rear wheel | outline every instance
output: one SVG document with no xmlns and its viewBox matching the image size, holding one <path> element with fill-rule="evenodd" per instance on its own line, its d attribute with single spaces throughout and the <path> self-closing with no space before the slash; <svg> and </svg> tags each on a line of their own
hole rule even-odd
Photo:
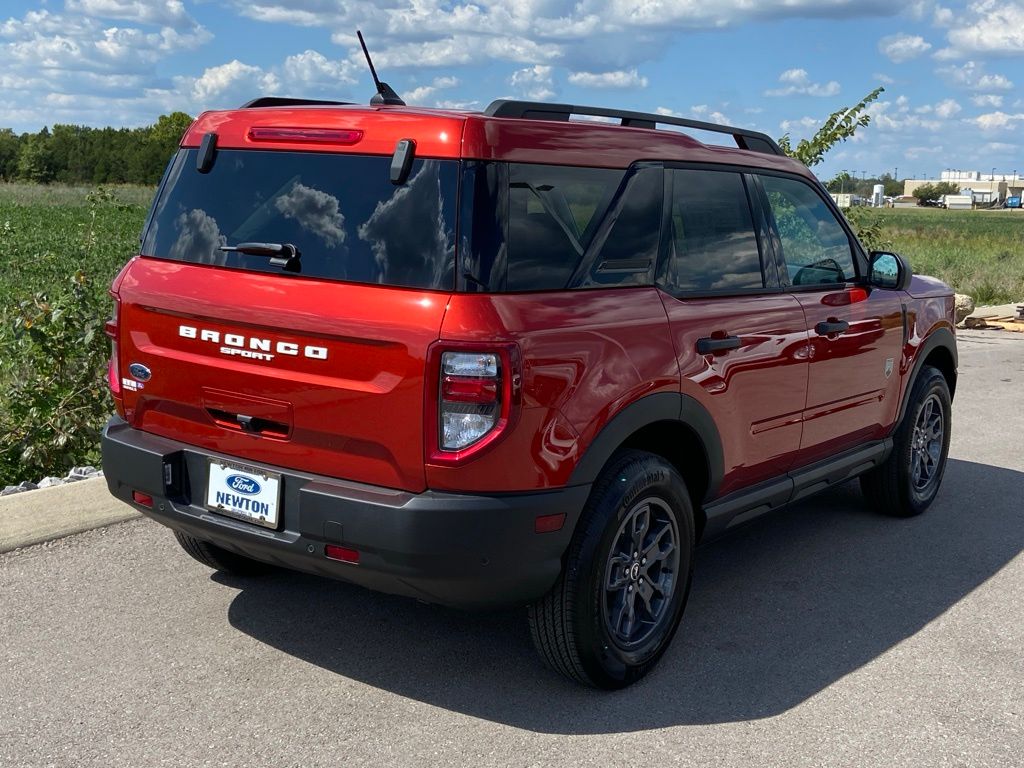
<svg viewBox="0 0 1024 768">
<path fill-rule="evenodd" d="M 179 531 L 174 531 L 174 535 L 182 548 L 192 557 L 199 562 L 218 571 L 237 576 L 250 576 L 261 575 L 271 569 L 270 565 L 226 550 L 214 544 L 201 540 Z"/>
<path fill-rule="evenodd" d="M 861 476 L 862 491 L 873 507 L 885 514 L 901 517 L 915 516 L 925 511 L 937 495 L 945 469 L 950 439 L 951 415 L 951 402 L 948 385 L 941 371 L 931 366 L 924 366 L 915 380 L 903 420 L 895 433 L 892 453 L 882 465 Z"/>
<path fill-rule="evenodd" d="M 685 485 L 677 470 L 661 457 L 638 451 L 627 451 L 615 457 L 595 485 L 572 542 L 564 570 L 550 593 L 529 608 L 531 633 L 538 652 L 550 667 L 571 679 L 597 687 L 613 689 L 627 686 L 645 675 L 664 654 L 678 626 L 688 595 L 693 571 L 694 527 L 692 508 Z"/>
</svg>

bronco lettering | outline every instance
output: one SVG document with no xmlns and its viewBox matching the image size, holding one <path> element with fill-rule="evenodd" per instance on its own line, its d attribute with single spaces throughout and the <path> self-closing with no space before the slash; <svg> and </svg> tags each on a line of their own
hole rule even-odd
<svg viewBox="0 0 1024 768">
<path fill-rule="evenodd" d="M 311 359 L 326 360 L 328 356 L 328 349 L 322 346 L 306 345 L 301 346 L 292 342 L 274 341 L 266 338 L 248 337 L 237 334 L 228 333 L 223 335 L 223 346 L 218 350 L 221 354 L 268 361 L 273 360 L 276 355 L 267 353 L 272 347 L 278 355 L 301 356 Z M 179 325 L 179 337 L 199 340 L 221 345 L 221 332 L 207 329 L 198 329 L 192 326 Z"/>
</svg>

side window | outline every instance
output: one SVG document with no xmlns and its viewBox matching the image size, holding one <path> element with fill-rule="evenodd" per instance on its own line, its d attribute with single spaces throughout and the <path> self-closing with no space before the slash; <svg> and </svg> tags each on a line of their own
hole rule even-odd
<svg viewBox="0 0 1024 768">
<path fill-rule="evenodd" d="M 849 237 L 832 212 L 813 188 L 806 183 L 792 179 L 762 175 L 761 180 L 774 216 L 782 247 L 782 255 L 789 281 L 794 286 L 840 284 L 857 276 Z"/>
<path fill-rule="evenodd" d="M 625 173 L 621 170 L 516 164 L 509 166 L 509 193 L 507 274 L 504 288 L 510 291 L 551 290 L 565 288 L 580 262 Z"/>
<path fill-rule="evenodd" d="M 762 264 L 744 183 L 740 173 L 698 170 L 671 170 L 672 184 L 670 251 L 663 279 L 666 289 L 675 292 L 701 292 L 757 289 L 765 286 Z"/>
<path fill-rule="evenodd" d="M 663 209 L 664 188 L 662 167 L 644 167 L 628 175 L 620 195 L 617 195 L 606 215 L 607 225 L 597 229 L 588 249 L 589 272 L 580 283 L 586 287 L 650 285 L 658 255 Z"/>
</svg>

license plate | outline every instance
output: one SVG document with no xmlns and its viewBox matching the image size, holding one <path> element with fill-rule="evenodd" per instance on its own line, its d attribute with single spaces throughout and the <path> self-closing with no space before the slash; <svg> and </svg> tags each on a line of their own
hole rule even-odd
<svg viewBox="0 0 1024 768">
<path fill-rule="evenodd" d="M 206 504 L 211 511 L 269 528 L 277 528 L 280 491 L 280 475 L 217 460 L 210 460 Z"/>
</svg>

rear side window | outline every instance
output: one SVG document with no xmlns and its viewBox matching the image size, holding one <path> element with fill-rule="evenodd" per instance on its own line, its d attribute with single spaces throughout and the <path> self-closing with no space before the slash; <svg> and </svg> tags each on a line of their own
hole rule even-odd
<svg viewBox="0 0 1024 768">
<path fill-rule="evenodd" d="M 533 291 L 565 288 L 580 262 L 624 175 L 624 171 L 602 169 L 513 164 L 509 166 L 508 219 L 508 256 L 505 289 L 511 291 Z"/>
<path fill-rule="evenodd" d="M 809 184 L 793 179 L 771 176 L 761 176 L 761 181 L 769 202 L 781 243 L 785 272 L 791 285 L 800 286 L 843 283 L 856 277 L 856 273 L 850 241 L 846 232 L 822 198 Z"/>
<path fill-rule="evenodd" d="M 663 179 L 661 166 L 643 165 L 627 170 L 521 164 L 472 162 L 467 163 L 463 180 L 460 255 L 462 285 L 466 291 L 540 291 L 587 287 L 651 285 L 656 265 L 662 215 Z"/>
<path fill-rule="evenodd" d="M 673 192 L 671 197 L 669 251 L 664 282 L 670 292 L 687 292 L 742 291 L 763 288 L 765 284 L 758 244 L 744 182 L 740 173 L 700 170 L 670 170 Z"/>
<path fill-rule="evenodd" d="M 454 287 L 455 215 L 459 163 L 448 160 L 416 160 L 406 183 L 396 187 L 389 180 L 390 158 L 339 154 L 234 150 L 218 150 L 212 170 L 204 174 L 196 170 L 196 149 L 181 150 L 170 167 L 163 193 L 155 206 L 142 246 L 142 254 L 188 262 L 279 273 L 266 257 L 223 251 L 221 247 L 250 242 L 293 244 L 301 252 L 301 274 L 305 276 L 424 289 L 450 290 Z"/>
</svg>

